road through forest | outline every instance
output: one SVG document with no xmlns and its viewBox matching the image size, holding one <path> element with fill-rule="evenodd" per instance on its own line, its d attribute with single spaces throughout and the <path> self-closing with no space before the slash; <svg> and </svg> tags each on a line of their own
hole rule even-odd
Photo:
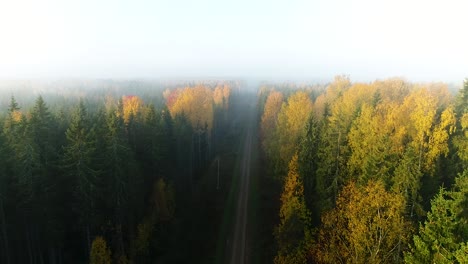
<svg viewBox="0 0 468 264">
<path fill-rule="evenodd" d="M 252 117 L 256 115 L 252 112 L 249 116 L 246 134 L 242 151 L 242 159 L 239 174 L 239 186 L 236 206 L 235 211 L 234 232 L 232 236 L 230 259 L 230 263 L 233 264 L 247 263 L 248 261 L 247 243 L 248 239 L 247 228 L 248 215 L 249 195 L 251 170 L 252 144 L 254 121 Z M 255 111 L 255 106 L 250 105 L 251 108 L 249 112 Z"/>
</svg>

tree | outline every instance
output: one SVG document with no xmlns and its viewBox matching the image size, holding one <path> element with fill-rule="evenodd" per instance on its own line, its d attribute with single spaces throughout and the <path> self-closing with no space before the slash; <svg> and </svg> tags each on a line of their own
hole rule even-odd
<svg viewBox="0 0 468 264">
<path fill-rule="evenodd" d="M 468 78 L 465 78 L 462 89 L 459 92 L 456 99 L 456 111 L 459 116 L 464 114 L 468 112 Z"/>
<path fill-rule="evenodd" d="M 263 114 L 261 118 L 260 129 L 261 144 L 265 153 L 271 162 L 273 164 L 277 163 L 279 157 L 278 153 L 279 149 L 279 143 L 276 134 L 277 127 L 278 121 L 278 114 L 281 108 L 283 101 L 283 95 L 281 92 L 273 91 L 267 97 L 263 111 Z"/>
<path fill-rule="evenodd" d="M 437 109 L 438 99 L 431 95 L 427 89 L 423 88 L 414 91 L 406 97 L 400 111 L 401 118 L 405 119 L 409 118 L 412 122 L 404 122 L 408 125 L 404 126 L 411 140 L 409 144 L 417 151 L 418 162 L 418 168 L 423 172 L 432 172 L 436 159 L 441 155 L 446 155 L 448 151 L 447 140 L 448 142 L 448 135 L 454 131 L 455 121 L 455 114 L 451 107 L 446 108 L 440 115 L 437 115 Z"/>
<path fill-rule="evenodd" d="M 105 139 L 106 143 L 105 156 L 105 168 L 104 175 L 105 179 L 108 184 L 105 195 L 106 205 L 109 209 L 112 216 L 112 224 L 120 231 L 117 231 L 117 237 L 114 250 L 116 254 L 125 255 L 124 238 L 121 230 L 127 217 L 133 217 L 136 210 L 140 208 L 140 204 L 131 203 L 132 201 L 139 200 L 142 192 L 135 191 L 135 186 L 138 186 L 140 176 L 135 164 L 131 150 L 129 146 L 125 130 L 123 118 L 118 116 L 118 111 L 111 111 L 107 117 L 106 123 L 107 125 Z"/>
<path fill-rule="evenodd" d="M 359 114 L 363 104 L 371 105 L 374 99 L 375 87 L 365 84 L 355 84 L 349 88 L 349 82 L 341 80 L 338 86 L 334 85 L 327 88 L 326 96 L 334 99 L 329 99 L 331 103 L 326 105 L 324 123 L 322 130 L 319 150 L 317 154 L 319 159 L 317 171 L 317 188 L 319 195 L 320 211 L 332 208 L 339 191 L 344 184 L 350 180 L 352 174 L 348 173 L 348 160 L 351 155 L 347 139 L 348 134 L 355 119 Z"/>
<path fill-rule="evenodd" d="M 300 141 L 298 155 L 299 174 L 304 183 L 304 195 L 307 206 L 315 212 L 313 220 L 313 224 L 317 224 L 320 220 L 320 214 L 319 216 L 320 209 L 317 192 L 318 192 L 317 173 L 319 158 L 317 154 L 320 146 L 320 138 L 322 126 L 322 122 L 318 122 L 314 114 L 310 114 L 309 118 Z"/>
<path fill-rule="evenodd" d="M 452 190 L 448 191 L 442 188 L 437 195 L 431 202 L 431 210 L 427 215 L 427 219 L 424 223 L 420 225 L 418 234 L 413 236 L 413 240 L 414 244 L 410 246 L 410 250 L 405 253 L 405 263 L 465 263 L 468 250 L 468 216 L 466 215 L 468 196 L 468 170 L 465 173 L 458 176 Z"/>
<path fill-rule="evenodd" d="M 4 133 L 9 137 L 8 140 L 10 141 L 14 141 L 13 137 L 18 133 L 18 127 L 23 117 L 21 111 L 20 113 L 20 108 L 14 96 L 12 96 L 8 110 L 8 114 L 6 120 L 5 118 L 4 127 Z"/>
<path fill-rule="evenodd" d="M 408 231 L 406 222 L 403 217 L 404 209 L 404 199 L 401 195 L 386 191 L 381 181 L 369 181 L 367 185 L 359 187 L 354 183 L 350 183 L 343 188 L 336 201 L 336 207 L 322 216 L 322 225 L 319 231 L 318 240 L 310 251 L 318 263 L 388 263 L 401 261 L 400 257 L 401 251 L 405 244 Z"/>
<path fill-rule="evenodd" d="M 94 240 L 92 244 L 90 258 L 90 264 L 110 264 L 111 262 L 111 254 L 110 250 L 107 246 L 107 244 L 104 238 L 100 236 L 99 236 L 94 239 Z"/>
<path fill-rule="evenodd" d="M 179 93 L 175 99 L 170 99 L 175 102 L 168 102 L 167 105 L 173 118 L 178 114 L 184 113 L 190 121 L 194 129 L 203 129 L 206 123 L 208 127 L 208 131 L 212 131 L 211 130 L 213 123 L 213 97 L 212 92 L 209 88 L 202 86 L 198 86 L 194 87 L 188 87 L 184 89 Z"/>
<path fill-rule="evenodd" d="M 95 146 L 96 142 L 94 131 L 90 126 L 88 116 L 82 100 L 73 113 L 69 127 L 66 131 L 67 144 L 64 148 L 63 163 L 64 168 L 69 180 L 73 183 L 74 194 L 79 202 L 79 213 L 84 229 L 87 242 L 87 250 L 91 249 L 90 231 L 90 227 L 92 223 L 92 219 L 96 209 L 96 202 L 98 194 L 98 178 L 99 172 L 95 167 L 96 162 L 95 155 L 96 150 Z"/>
<path fill-rule="evenodd" d="M 298 91 L 289 97 L 287 103 L 284 102 L 278 115 L 278 124 L 276 137 L 279 145 L 278 153 L 274 153 L 280 158 L 277 164 L 276 163 L 277 172 L 281 172 L 285 170 L 288 163 L 294 154 L 296 152 L 300 137 L 302 135 L 305 125 L 304 121 L 308 119 L 312 110 L 312 103 L 307 93 L 303 91 Z"/>
<path fill-rule="evenodd" d="M 0 133 L 0 232 L 1 236 L 0 243 L 0 247 L 3 253 L 0 253 L 0 261 L 3 261 L 8 264 L 10 263 L 10 252 L 8 231 L 7 224 L 7 220 L 5 212 L 5 205 L 8 204 L 8 198 L 12 188 L 11 181 L 11 172 L 9 169 L 9 165 L 10 159 L 8 156 L 11 151 L 6 143 L 3 133 Z"/>
<path fill-rule="evenodd" d="M 461 163 L 465 164 L 463 169 L 468 169 L 468 116 L 468 112 L 463 114 L 459 121 L 460 125 L 460 130 L 456 136 L 454 138 L 454 143 L 456 147 L 457 151 L 457 155 L 461 161 L 464 161 Z"/>
<path fill-rule="evenodd" d="M 262 145 L 265 151 L 268 149 L 268 145 L 270 145 L 269 141 L 273 140 L 273 136 L 277 125 L 277 117 L 282 105 L 283 101 L 283 96 L 281 92 L 276 91 L 272 91 L 268 96 L 263 110 L 263 114 L 261 118 L 260 128 L 261 130 Z"/>
<path fill-rule="evenodd" d="M 274 260 L 275 263 L 306 263 L 306 250 L 310 242 L 311 236 L 309 228 L 310 220 L 310 213 L 306 207 L 304 197 L 304 187 L 298 171 L 298 157 L 296 153 L 292 158 L 289 164 L 289 171 L 284 183 L 284 187 L 281 196 L 280 219 L 280 223 L 275 233 L 279 248 L 278 253 Z"/>
<path fill-rule="evenodd" d="M 135 117 L 141 110 L 143 106 L 143 101 L 137 96 L 131 95 L 127 95 L 129 96 L 123 96 L 122 100 L 123 108 L 123 118 L 126 125 L 129 121 L 131 116 Z"/>
<path fill-rule="evenodd" d="M 391 160 L 390 143 L 383 124 L 385 121 L 380 119 L 372 106 L 364 104 L 361 109 L 359 116 L 354 121 L 348 136 L 348 143 L 351 151 L 351 155 L 348 161 L 349 172 L 354 179 L 361 184 L 364 184 L 371 179 L 378 180 L 373 177 L 378 177 L 388 185 L 390 181 L 390 176 L 392 168 L 392 164 L 388 164 Z"/>
</svg>

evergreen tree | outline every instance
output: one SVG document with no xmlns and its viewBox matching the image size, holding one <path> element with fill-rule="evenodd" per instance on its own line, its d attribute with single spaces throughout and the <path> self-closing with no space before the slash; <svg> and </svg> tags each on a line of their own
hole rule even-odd
<svg viewBox="0 0 468 264">
<path fill-rule="evenodd" d="M 9 160 L 8 156 L 11 152 L 8 148 L 6 141 L 2 133 L 0 133 L 0 232 L 1 236 L 0 241 L 0 248 L 2 253 L 0 253 L 0 262 L 10 264 L 10 253 L 8 229 L 8 224 L 5 212 L 5 208 L 8 203 L 9 194 L 11 191 L 11 175 L 11 171 L 9 171 Z"/>
<path fill-rule="evenodd" d="M 321 124 L 315 120 L 314 114 L 311 114 L 309 118 L 299 145 L 298 161 L 299 169 L 299 173 L 304 184 L 304 195 L 307 206 L 315 212 L 319 212 L 317 189 L 317 169 L 319 160 L 317 154 L 319 148 L 321 128 Z M 318 224 L 320 220 L 319 218 L 319 214 L 313 214 L 318 217 L 314 219 L 314 224 Z"/>
<path fill-rule="evenodd" d="M 96 203 L 98 192 L 98 179 L 99 171 L 95 169 L 95 151 L 96 153 L 94 131 L 90 126 L 86 110 L 82 101 L 80 101 L 72 116 L 70 125 L 66 132 L 67 143 L 64 148 L 63 165 L 68 178 L 73 184 L 73 188 L 74 194 L 78 202 L 77 210 L 84 228 L 87 245 L 87 252 L 91 247 L 90 235 L 92 225 L 92 221 L 96 208 Z"/>
<path fill-rule="evenodd" d="M 455 183 L 453 190 L 448 191 L 442 188 L 437 195 L 431 202 L 431 210 L 427 215 L 427 220 L 419 228 L 419 232 L 413 238 L 414 245 L 411 246 L 411 250 L 405 253 L 405 263 L 465 263 L 468 250 L 468 218 L 466 214 L 466 206 L 468 198 L 468 170 L 465 173 L 458 176 Z"/>
</svg>

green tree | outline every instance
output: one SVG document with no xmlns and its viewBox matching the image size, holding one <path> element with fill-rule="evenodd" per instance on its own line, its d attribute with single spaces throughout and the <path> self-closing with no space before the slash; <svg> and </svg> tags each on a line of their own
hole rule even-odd
<svg viewBox="0 0 468 264">
<path fill-rule="evenodd" d="M 6 140 L 3 134 L 4 133 L 0 133 L 0 232 L 1 236 L 0 243 L 0 247 L 3 253 L 0 253 L 0 261 L 10 264 L 10 252 L 8 231 L 7 224 L 7 220 L 5 212 L 5 206 L 9 201 L 9 195 L 12 187 L 11 182 L 11 171 L 9 170 L 10 164 L 10 159 L 8 156 L 11 152 L 6 143 Z"/>
<path fill-rule="evenodd" d="M 413 240 L 414 244 L 412 244 L 409 251 L 405 253 L 405 263 L 466 263 L 466 255 L 468 247 L 468 216 L 466 215 L 468 196 L 468 173 L 466 170 L 465 173 L 458 176 L 452 190 L 448 191 L 442 188 L 437 195 L 431 202 L 431 210 L 427 215 L 427 219 L 424 223 L 420 225 L 418 234 L 414 235 Z"/>
<path fill-rule="evenodd" d="M 317 187 L 318 186 L 317 179 L 317 171 L 319 160 L 319 158 L 317 154 L 320 146 L 320 139 L 322 124 L 322 122 L 317 121 L 315 115 L 311 114 L 304 130 L 304 133 L 300 141 L 298 155 L 299 173 L 304 184 L 304 195 L 307 206 L 315 212 L 319 212 L 320 207 L 318 202 Z M 313 214 L 313 224 L 318 224 L 320 220 L 319 214 Z"/>
<path fill-rule="evenodd" d="M 96 203 L 98 195 L 98 181 L 99 171 L 95 169 L 96 159 L 96 150 L 95 146 L 96 142 L 94 131 L 91 127 L 86 109 L 82 101 L 80 101 L 72 116 L 70 125 L 66 132 L 67 143 L 64 148 L 63 165 L 68 178 L 73 184 L 74 194 L 78 201 L 79 205 L 78 210 L 85 233 L 87 241 L 87 250 L 91 249 L 91 233 L 92 219 L 96 211 Z"/>
</svg>

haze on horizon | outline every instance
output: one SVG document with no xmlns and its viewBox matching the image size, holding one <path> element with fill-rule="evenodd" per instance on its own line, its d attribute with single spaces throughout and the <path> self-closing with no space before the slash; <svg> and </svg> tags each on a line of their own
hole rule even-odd
<svg viewBox="0 0 468 264">
<path fill-rule="evenodd" d="M 179 77 L 238 77 L 268 79 L 329 79 L 338 74 L 348 74 L 352 79 L 365 81 L 399 76 L 418 81 L 436 81 L 461 82 L 468 72 L 468 36 L 466 32 L 466 3 L 461 0 L 433 1 L 414 0 L 377 1 L 367 0 L 348 1 L 342 0 L 320 1 L 249 1 L 245 0 L 233 1 L 206 0 L 194 1 L 99 1 L 19 0 L 0 3 L 0 79 L 23 78 L 156 78 Z"/>
</svg>

